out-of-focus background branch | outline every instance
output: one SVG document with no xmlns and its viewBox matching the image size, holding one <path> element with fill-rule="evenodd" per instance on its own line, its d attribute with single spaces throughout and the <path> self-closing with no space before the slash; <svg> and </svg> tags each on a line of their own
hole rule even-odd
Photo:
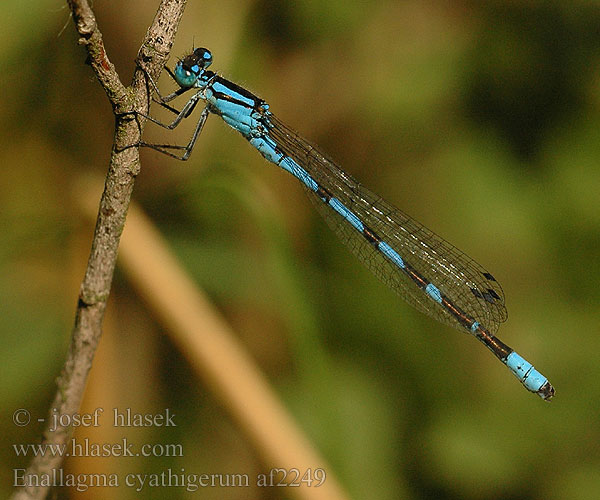
<svg viewBox="0 0 600 500">
<path fill-rule="evenodd" d="M 135 195 L 196 281 L 229 322 L 354 498 L 424 498 L 596 499 L 600 490 L 597 412 L 594 403 L 600 396 L 598 360 L 600 212 L 597 207 L 600 112 L 598 7 L 582 1 L 567 5 L 517 2 L 451 3 L 356 1 L 331 3 L 223 0 L 189 4 L 172 53 L 179 56 L 195 45 L 212 49 L 215 69 L 267 100 L 278 117 L 321 146 L 351 174 L 482 263 L 503 284 L 510 316 L 498 335 L 534 363 L 558 388 L 550 405 L 527 393 L 479 343 L 415 312 L 361 267 L 318 217 L 295 181 L 265 162 L 248 144 L 216 119 L 209 120 L 190 161 L 183 165 L 151 151 L 141 151 L 144 168 Z M 71 179 L 83 172 L 103 173 L 114 131 L 111 111 L 88 67 L 81 64 L 82 51 L 70 26 L 58 36 L 69 15 L 48 0 L 27 4 L 10 0 L 5 7 L 10 20 L 0 34 L 0 61 L 4 84 L 0 97 L 3 170 L 0 198 L 1 327 L 3 416 L 2 485 L 12 485 L 14 469 L 28 464 L 12 445 L 37 442 L 43 428 L 34 419 L 45 416 L 71 327 L 73 303 L 86 262 L 93 228 L 80 211 Z M 252 478 L 266 469 L 252 446 L 175 345 L 167 337 L 152 308 L 117 268 L 103 336 L 82 411 L 105 408 L 108 423 L 114 408 L 154 414 L 170 409 L 176 416 L 177 428 L 77 428 L 76 439 L 94 442 L 175 443 L 183 445 L 183 456 L 155 456 L 133 461 L 117 457 L 71 457 L 64 472 L 198 473 L 246 473 Z M 126 6 L 98 0 L 93 2 L 111 60 L 121 75 L 132 74 L 135 54 L 153 15 L 146 2 L 131 0 Z M 122 488 L 59 489 L 59 498 L 188 497 L 185 488 Z M 282 498 L 288 491 L 235 488 L 203 488 L 203 498 Z M 146 126 L 147 141 L 185 143 L 193 126 L 172 132 Z M 24 407 L 34 416 L 33 423 L 21 428 L 10 423 L 15 409 Z M 160 88 L 172 89 L 169 79 L 161 79 Z"/>
</svg>

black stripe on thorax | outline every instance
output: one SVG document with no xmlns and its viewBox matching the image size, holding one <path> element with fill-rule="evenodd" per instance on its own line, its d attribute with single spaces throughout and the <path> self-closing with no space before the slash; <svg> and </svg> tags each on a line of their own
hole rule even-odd
<svg viewBox="0 0 600 500">
<path fill-rule="evenodd" d="M 218 75 L 215 75 L 211 88 L 215 96 L 219 99 L 228 101 L 237 104 L 248 107 L 248 103 L 240 100 L 228 94 L 218 91 L 214 88 L 214 84 L 218 83 L 224 86 L 238 94 L 254 102 L 253 109 L 258 109 L 265 104 L 265 101 L 244 88 Z"/>
</svg>

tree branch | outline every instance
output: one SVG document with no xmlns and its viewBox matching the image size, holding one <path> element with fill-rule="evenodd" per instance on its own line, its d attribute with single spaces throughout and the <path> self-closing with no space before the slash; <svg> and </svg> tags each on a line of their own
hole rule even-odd
<svg viewBox="0 0 600 500">
<path fill-rule="evenodd" d="M 136 177 L 140 170 L 139 150 L 131 145 L 138 143 L 145 120 L 131 117 L 135 111 L 148 112 L 148 90 L 142 70 L 136 69 L 131 87 L 124 87 L 105 51 L 102 36 L 98 28 L 94 14 L 87 0 L 67 0 L 80 38 L 78 42 L 86 47 L 89 63 L 106 93 L 116 117 L 114 142 L 105 187 L 100 204 L 91 251 L 84 279 L 81 285 L 71 341 L 63 369 L 57 381 L 57 391 L 51 406 L 42 441 L 43 445 L 59 446 L 67 443 L 73 428 L 61 426 L 51 432 L 52 415 L 71 415 L 78 412 L 83 395 L 88 375 L 101 334 L 102 323 L 111 286 L 119 242 Z M 149 75 L 157 79 L 168 57 L 187 0 L 162 0 L 154 20 L 145 37 L 138 55 Z M 25 484 L 28 477 L 40 477 L 61 466 L 63 457 L 48 454 L 35 456 L 25 474 Z M 50 487 L 25 487 L 14 492 L 12 500 L 44 499 Z"/>
</svg>

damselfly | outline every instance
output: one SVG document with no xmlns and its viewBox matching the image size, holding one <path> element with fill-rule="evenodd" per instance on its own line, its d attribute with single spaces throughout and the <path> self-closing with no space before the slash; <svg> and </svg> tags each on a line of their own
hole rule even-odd
<svg viewBox="0 0 600 500">
<path fill-rule="evenodd" d="M 166 69 L 180 88 L 166 97 L 161 97 L 155 84 L 151 82 L 160 98 L 159 104 L 176 114 L 174 121 L 167 125 L 147 115 L 151 121 L 169 129 L 174 128 L 192 113 L 201 100 L 205 105 L 190 141 L 186 146 L 140 143 L 180 160 L 188 159 L 210 113 L 220 116 L 228 125 L 239 132 L 269 161 L 289 172 L 302 183 L 322 214 L 342 240 L 373 273 L 413 306 L 443 323 L 473 335 L 492 351 L 499 360 L 506 365 L 528 390 L 548 401 L 554 394 L 554 389 L 548 380 L 528 362 L 495 336 L 497 329 L 507 318 L 503 290 L 493 275 L 462 252 L 407 215 L 361 185 L 318 149 L 280 121 L 271 111 L 267 103 L 250 92 L 207 69 L 212 62 L 212 53 L 204 48 L 198 48 L 178 62 L 173 71 Z M 180 112 L 166 104 L 189 90 L 194 92 Z"/>
</svg>

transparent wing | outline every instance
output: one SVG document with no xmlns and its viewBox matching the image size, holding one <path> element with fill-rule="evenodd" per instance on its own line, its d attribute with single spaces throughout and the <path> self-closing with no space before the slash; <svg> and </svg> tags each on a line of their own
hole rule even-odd
<svg viewBox="0 0 600 500">
<path fill-rule="evenodd" d="M 338 167 L 315 147 L 272 115 L 268 118 L 274 127 L 268 133 L 277 143 L 279 150 L 293 159 L 309 173 L 315 181 L 345 205 L 372 231 L 388 244 L 416 271 L 440 290 L 442 294 L 464 313 L 487 328 L 494 335 L 499 325 L 507 319 L 504 296 L 501 286 L 484 268 L 458 249 L 410 217 L 364 187 Z M 376 276 L 417 309 L 448 325 L 464 331 L 464 326 L 444 307 L 433 300 L 400 268 L 389 260 L 343 217 L 324 203 L 316 193 L 307 189 L 309 195 L 322 215 L 341 239 Z"/>
</svg>

